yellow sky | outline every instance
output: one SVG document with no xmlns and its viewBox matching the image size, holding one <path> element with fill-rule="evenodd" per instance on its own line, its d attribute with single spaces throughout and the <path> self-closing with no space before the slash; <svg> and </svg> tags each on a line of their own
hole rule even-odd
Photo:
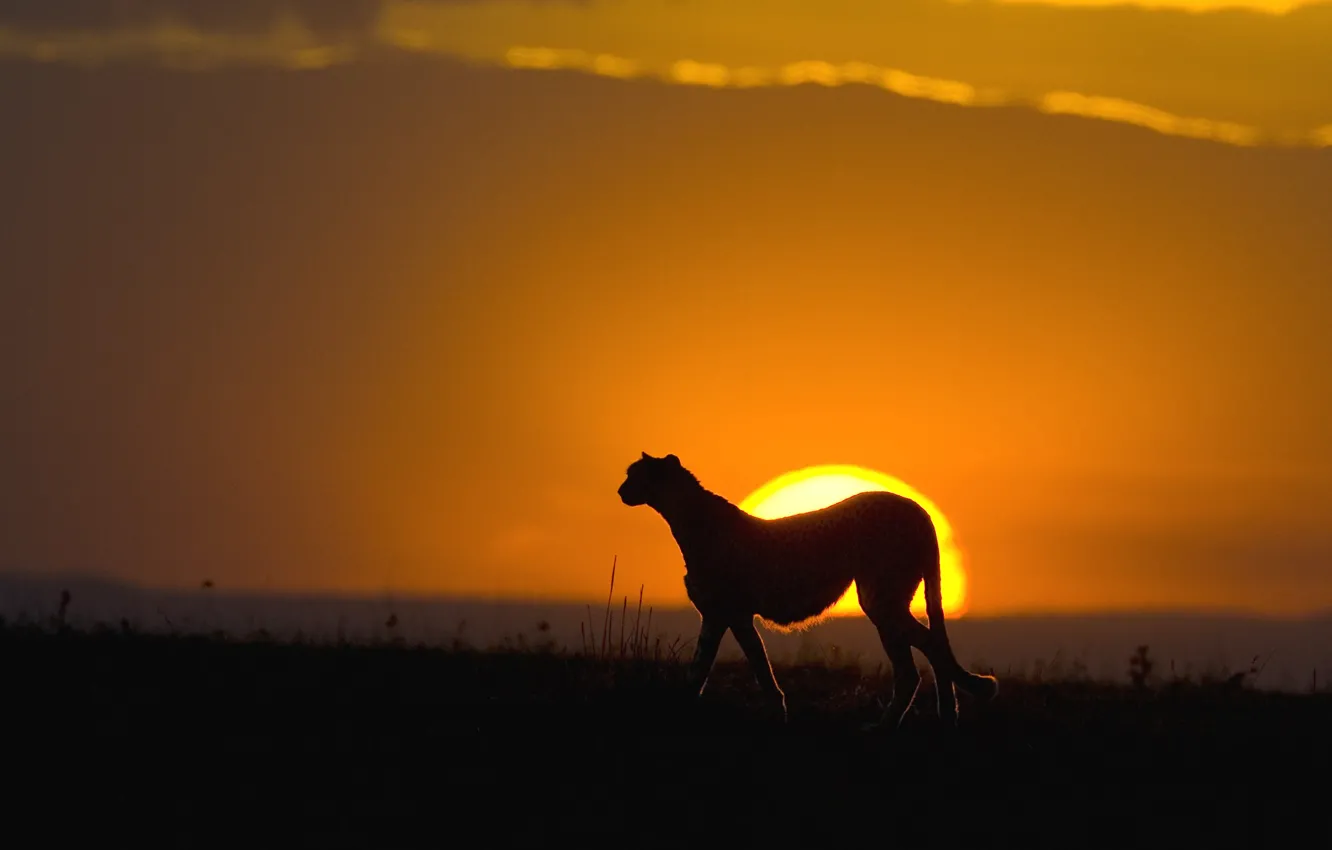
<svg viewBox="0 0 1332 850">
<path fill-rule="evenodd" d="M 1149 10 L 1180 10 L 1192 12 L 1207 12 L 1234 9 L 1252 10 L 1273 14 L 1283 14 L 1299 8 L 1316 4 L 1316 0 L 1046 0 L 1042 3 L 1029 0 L 995 0 L 997 4 L 1012 5 L 1071 7 L 1110 7 L 1119 6 L 1134 7 Z"/>
</svg>

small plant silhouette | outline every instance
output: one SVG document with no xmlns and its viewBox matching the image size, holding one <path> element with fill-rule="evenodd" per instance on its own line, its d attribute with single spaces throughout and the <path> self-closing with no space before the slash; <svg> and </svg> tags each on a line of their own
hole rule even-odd
<svg viewBox="0 0 1332 850">
<path fill-rule="evenodd" d="M 1265 659 L 1260 666 L 1259 662 L 1263 657 L 1255 655 L 1253 658 L 1248 669 L 1236 672 L 1227 679 L 1226 684 L 1233 689 L 1239 689 L 1244 687 L 1249 682 L 1257 678 L 1266 666 L 1267 662 Z"/>
<path fill-rule="evenodd" d="M 465 635 L 467 621 L 464 619 L 459 622 L 451 641 L 451 647 L 454 652 L 463 652 L 472 649 Z"/>
<path fill-rule="evenodd" d="M 70 592 L 64 588 L 61 593 L 59 607 L 54 619 L 56 627 L 61 631 L 65 631 L 67 627 L 67 612 L 72 599 Z"/>
<path fill-rule="evenodd" d="M 615 632 L 615 618 L 612 606 L 618 557 L 614 557 L 612 565 L 607 602 L 602 624 L 596 627 L 591 606 L 586 606 L 587 619 L 579 624 L 582 654 L 600 660 L 629 659 L 641 661 L 651 658 L 658 661 L 662 659 L 664 650 L 672 660 L 678 652 L 674 642 L 664 648 L 659 636 L 654 643 L 650 639 L 653 611 L 653 606 L 643 607 L 645 585 L 640 585 L 633 626 L 628 623 L 628 595 L 622 598 L 618 637 Z"/>
<path fill-rule="evenodd" d="M 1145 645 L 1139 645 L 1129 661 L 1129 678 L 1135 688 L 1140 689 L 1145 689 L 1155 664 L 1149 656 L 1149 647 Z"/>
</svg>

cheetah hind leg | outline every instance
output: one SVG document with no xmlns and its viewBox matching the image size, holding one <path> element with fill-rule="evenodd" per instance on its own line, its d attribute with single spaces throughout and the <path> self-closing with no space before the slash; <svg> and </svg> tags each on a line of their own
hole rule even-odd
<svg viewBox="0 0 1332 850">
<path fill-rule="evenodd" d="M 939 715 L 946 733 L 956 730 L 958 719 L 958 696 L 963 692 L 981 703 L 994 699 L 998 689 L 998 681 L 992 676 L 974 674 L 962 667 L 957 661 L 946 639 L 939 640 L 931 630 L 911 616 L 906 624 L 911 634 L 910 642 L 926 654 L 935 676 Z"/>
<path fill-rule="evenodd" d="M 966 673 L 959 666 L 946 646 L 941 647 L 930 629 L 908 614 L 903 620 L 909 643 L 923 651 L 930 665 L 935 687 L 938 714 L 945 733 L 955 730 L 958 722 L 958 707 L 955 677 Z"/>
<path fill-rule="evenodd" d="M 862 727 L 862 732 L 891 733 L 897 730 L 916 696 L 921 678 L 916 668 L 908 633 L 891 625 L 876 623 L 881 641 L 892 665 L 894 686 L 891 700 L 879 721 Z"/>
</svg>

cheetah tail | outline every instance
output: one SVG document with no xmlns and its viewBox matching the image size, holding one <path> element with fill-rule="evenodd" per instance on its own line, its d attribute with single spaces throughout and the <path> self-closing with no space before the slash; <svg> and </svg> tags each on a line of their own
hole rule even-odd
<svg viewBox="0 0 1332 850">
<path fill-rule="evenodd" d="M 951 663 L 954 684 L 975 698 L 983 700 L 993 699 L 998 690 L 998 681 L 994 676 L 974 674 L 962 667 L 954 655 L 946 630 L 942 596 L 940 559 L 937 551 L 925 569 L 924 586 L 927 615 L 930 632 L 942 647 L 947 659 Z"/>
</svg>

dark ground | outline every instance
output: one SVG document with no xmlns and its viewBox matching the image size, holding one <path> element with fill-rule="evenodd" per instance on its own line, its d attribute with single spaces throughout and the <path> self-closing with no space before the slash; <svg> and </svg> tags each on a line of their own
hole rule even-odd
<svg viewBox="0 0 1332 850">
<path fill-rule="evenodd" d="M 962 697 L 960 733 L 952 745 L 938 737 L 928 680 L 896 741 L 874 740 L 856 730 L 877 715 L 888 681 L 828 667 L 778 668 L 792 714 L 787 729 L 762 726 L 755 683 L 744 668 L 721 666 L 698 704 L 680 698 L 681 666 L 665 661 L 607 661 L 541 651 L 482 652 L 400 646 L 324 646 L 118 633 L 75 633 L 11 626 L 0 629 L 8 779 L 18 782 L 7 825 L 32 817 L 46 834 L 81 828 L 155 847 L 244 842 L 248 846 L 552 846 L 570 838 L 584 846 L 705 847 L 745 835 L 743 843 L 828 845 L 863 840 L 890 847 L 1018 842 L 1079 847 L 1165 844 L 1267 846 L 1328 834 L 1323 804 L 1331 744 L 1332 694 L 1276 695 L 1238 687 L 1158 684 L 1144 688 L 1071 681 L 1051 684 L 1002 678 L 999 698 L 985 706 Z"/>
</svg>

